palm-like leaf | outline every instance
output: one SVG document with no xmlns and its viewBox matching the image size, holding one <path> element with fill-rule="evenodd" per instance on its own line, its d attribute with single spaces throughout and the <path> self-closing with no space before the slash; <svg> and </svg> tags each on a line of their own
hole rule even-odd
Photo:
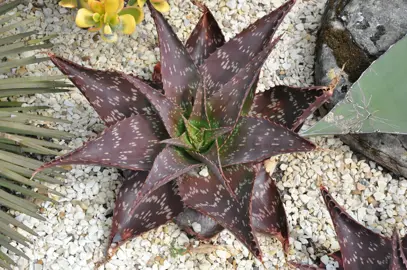
<svg viewBox="0 0 407 270">
<path fill-rule="evenodd" d="M 9 100 L 16 96 L 40 93 L 54 93 L 68 91 L 71 85 L 63 81 L 64 76 L 44 77 L 19 77 L 13 75 L 13 68 L 48 60 L 48 57 L 34 57 L 23 58 L 18 55 L 28 51 L 49 48 L 53 45 L 49 41 L 51 36 L 35 39 L 31 38 L 36 31 L 14 34 L 13 30 L 33 21 L 34 19 L 18 20 L 18 14 L 11 11 L 23 1 L 19 0 L 0 5 L 0 59 L 7 59 L 0 63 L 0 73 L 7 74 L 9 78 L 0 80 L 0 205 L 4 207 L 0 212 L 0 246 L 5 248 L 9 251 L 0 253 L 0 266 L 8 269 L 16 263 L 9 257 L 8 253 L 28 258 L 18 249 L 9 243 L 15 241 L 23 245 L 28 245 L 28 239 L 17 232 L 13 227 L 20 228 L 31 234 L 36 235 L 34 231 L 15 219 L 3 209 L 15 210 L 33 217 L 44 220 L 37 212 L 39 206 L 29 201 L 27 197 L 56 202 L 42 193 L 47 192 L 56 193 L 40 182 L 59 183 L 50 176 L 50 170 L 37 175 L 34 179 L 30 179 L 34 169 L 41 165 L 41 161 L 24 156 L 25 153 L 55 155 L 65 147 L 41 138 L 70 138 L 69 134 L 59 131 L 33 125 L 33 121 L 40 121 L 47 123 L 58 121 L 63 122 L 62 120 L 30 113 L 30 111 L 48 108 L 43 106 L 29 107 L 22 107 L 22 103 Z M 36 189 L 42 189 L 40 194 Z"/>
</svg>

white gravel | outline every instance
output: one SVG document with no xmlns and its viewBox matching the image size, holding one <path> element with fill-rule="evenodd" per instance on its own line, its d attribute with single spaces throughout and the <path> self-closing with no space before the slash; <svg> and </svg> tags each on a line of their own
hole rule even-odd
<svg viewBox="0 0 407 270">
<path fill-rule="evenodd" d="M 278 183 L 288 215 L 292 243 L 289 259 L 312 263 L 314 259 L 339 248 L 330 219 L 322 202 L 318 187 L 319 182 L 326 184 L 340 204 L 344 205 L 348 212 L 360 221 L 376 231 L 389 235 L 396 226 L 404 236 L 407 223 L 405 192 L 407 188 L 407 181 L 403 179 L 394 179 L 374 163 L 357 157 L 337 139 L 331 137 L 313 138 L 321 150 L 305 154 L 286 155 L 279 157 L 279 168 L 284 171 L 284 177 Z M 74 269 L 93 269 L 96 262 L 102 258 L 112 220 L 111 214 L 118 183 L 118 175 L 115 169 L 85 166 L 75 166 L 66 176 L 65 185 L 55 189 L 66 195 L 57 205 L 43 203 L 43 214 L 49 222 L 40 222 L 20 214 L 17 218 L 36 230 L 40 236 L 33 239 L 34 243 L 30 248 L 21 247 L 33 260 L 18 259 L 18 269 Z M 264 266 L 259 262 L 229 233 L 225 231 L 207 243 L 191 240 L 173 224 L 168 224 L 141 236 L 122 246 L 110 262 L 98 269 L 288 269 L 280 244 L 270 237 L 258 236 L 264 254 Z M 22 8 L 41 19 L 31 27 L 47 33 L 60 33 L 54 52 L 71 60 L 100 69 L 112 68 L 149 77 L 158 56 L 152 21 L 147 11 L 145 21 L 133 36 L 123 37 L 118 44 L 105 44 L 97 40 L 93 35 L 74 26 L 74 12 L 58 7 L 55 0 L 36 0 L 37 8 L 30 4 Z M 325 0 L 299 0 L 280 28 L 285 34 L 263 69 L 259 89 L 263 90 L 274 84 L 309 85 L 313 83 L 314 48 L 315 36 Z M 104 127 L 79 90 L 68 94 L 44 95 L 20 99 L 32 105 L 37 104 L 52 106 L 44 114 L 72 120 L 72 124 L 57 125 L 58 129 L 69 131 L 79 136 L 68 144 L 73 150 Z M 260 0 L 206 0 L 205 2 L 213 12 L 228 39 L 268 11 L 282 4 L 283 0 L 264 1 Z M 186 0 L 171 0 L 172 7 L 168 17 L 180 37 L 185 40 L 199 17 L 199 11 Z M 35 74 L 60 74 L 50 62 L 28 67 L 28 72 Z M 183 253 L 186 244 L 195 246 L 190 253 Z M 195 223 L 194 230 L 201 230 Z"/>
</svg>

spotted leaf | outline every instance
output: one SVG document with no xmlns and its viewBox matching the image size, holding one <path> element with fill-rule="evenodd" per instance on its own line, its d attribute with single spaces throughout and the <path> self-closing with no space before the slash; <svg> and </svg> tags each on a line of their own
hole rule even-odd
<svg viewBox="0 0 407 270">
<path fill-rule="evenodd" d="M 389 265 L 392 257 L 392 244 L 391 240 L 371 231 L 356 221 L 343 210 L 328 192 L 326 188 L 322 187 L 321 192 L 333 222 L 341 250 L 344 269 L 348 270 L 365 269 L 389 269 Z"/>
<path fill-rule="evenodd" d="M 253 104 L 249 113 L 250 116 L 265 117 L 271 121 L 282 125 L 292 130 L 296 129 L 320 106 L 332 96 L 332 92 L 326 90 L 326 87 L 308 87 L 302 88 L 287 86 L 276 86 L 263 92 L 260 92 L 255 95 Z"/>
<path fill-rule="evenodd" d="M 143 184 L 138 191 L 137 198 L 132 204 L 132 211 L 135 211 L 142 200 L 150 195 L 150 193 L 174 179 L 191 170 L 200 166 L 200 163 L 188 157 L 180 150 L 170 146 L 167 146 L 157 156 L 147 178 Z M 132 213 L 130 210 L 130 214 Z"/>
<path fill-rule="evenodd" d="M 189 54 L 161 13 L 156 11 L 148 1 L 148 5 L 155 22 L 158 34 L 161 57 L 160 63 L 163 86 L 166 96 L 172 100 L 178 105 L 184 104 L 189 105 L 195 94 L 196 89 L 200 80 L 200 77 L 197 69 Z"/>
<path fill-rule="evenodd" d="M 166 223 L 183 211 L 183 205 L 179 197 L 176 193 L 173 182 L 169 182 L 152 192 L 149 197 L 143 199 L 136 209 L 130 208 L 134 201 L 138 199 L 137 195 L 139 190 L 145 182 L 148 172 L 140 171 L 139 172 L 129 171 L 126 176 L 119 190 L 114 211 L 109 246 L 113 252 L 121 245 L 132 238 Z"/>
<path fill-rule="evenodd" d="M 132 115 L 143 114 L 152 114 L 153 110 L 150 104 L 143 94 L 139 92 L 138 87 L 127 80 L 122 73 L 115 71 L 105 71 L 90 69 L 79 65 L 60 57 L 51 55 L 52 62 L 65 74 L 69 76 L 69 78 L 74 84 L 85 96 L 107 126 L 109 126 Z M 141 81 L 142 79 L 137 79 Z"/>
<path fill-rule="evenodd" d="M 185 45 L 187 50 L 191 56 L 197 66 L 200 66 L 209 56 L 211 54 L 219 47 L 225 44 L 225 39 L 219 26 L 212 14 L 206 6 L 196 1 L 194 3 L 204 12 L 198 23 L 192 32 Z"/>
<path fill-rule="evenodd" d="M 397 230 L 394 230 L 391 241 L 392 241 L 392 255 L 391 259 L 390 268 L 392 270 L 403 270 L 407 269 L 407 261 L 406 256 L 403 249 L 402 243 L 398 234 Z"/>
<path fill-rule="evenodd" d="M 95 139 L 86 143 L 80 148 L 42 166 L 37 172 L 46 168 L 54 166 L 70 164 L 89 164 L 116 167 L 124 169 L 139 170 L 150 170 L 156 157 L 163 148 L 160 141 L 168 137 L 168 135 L 160 120 L 157 116 L 150 116 L 134 115 L 119 122 L 107 129 Z"/>
<path fill-rule="evenodd" d="M 191 208 L 186 208 L 183 212 L 178 215 L 175 219 L 176 224 L 182 229 L 189 234 L 194 236 L 199 239 L 204 240 L 210 239 L 216 235 L 224 229 L 224 228 L 211 218 Z M 195 231 L 193 227 L 193 223 L 199 224 L 199 230 Z"/>
<path fill-rule="evenodd" d="M 239 166 L 233 166 L 226 168 L 224 172 L 227 178 L 232 180 L 232 185 L 239 200 L 234 200 L 222 184 L 217 181 L 210 172 L 209 177 L 204 177 L 197 175 L 184 175 L 178 180 L 179 193 L 185 205 L 194 209 L 214 219 L 217 223 L 226 228 L 238 238 L 257 258 L 261 259 L 261 254 L 258 243 L 251 226 L 250 214 L 251 202 L 251 196 L 255 174 L 254 168 L 241 165 Z"/>
<path fill-rule="evenodd" d="M 205 87 L 207 87 L 208 97 L 212 96 L 218 90 L 231 79 L 243 68 L 249 63 L 251 59 L 261 52 L 266 45 L 271 41 L 278 27 L 286 15 L 295 3 L 295 0 L 290 0 L 282 6 L 263 17 L 254 23 L 230 40 L 208 57 L 200 68 L 203 78 Z"/>
<path fill-rule="evenodd" d="M 283 203 L 280 197 L 278 189 L 274 181 L 265 170 L 264 166 L 260 166 L 260 169 L 256 176 L 253 189 L 252 208 L 252 222 L 255 229 L 259 232 L 270 234 L 277 237 L 281 242 L 286 253 L 289 251 L 289 233 L 286 214 Z"/>
<path fill-rule="evenodd" d="M 134 85 L 137 85 L 139 90 L 150 102 L 152 104 L 162 120 L 164 125 L 171 137 L 177 137 L 182 134 L 182 130 L 180 130 L 180 125 L 182 121 L 182 117 L 183 113 L 182 109 L 175 104 L 173 102 L 160 92 L 154 89 L 150 86 L 137 78 L 131 76 L 125 75 L 125 78 Z"/>
<path fill-rule="evenodd" d="M 261 68 L 272 50 L 280 38 L 278 38 L 267 44 L 262 51 L 257 54 L 245 67 L 240 69 L 237 74 L 233 77 L 214 94 L 207 100 L 209 101 L 208 108 L 208 114 L 211 122 L 215 122 L 219 123 L 219 126 L 234 126 L 241 113 L 243 106 L 248 95 L 257 80 Z"/>
<path fill-rule="evenodd" d="M 295 133 L 279 125 L 262 118 L 242 117 L 236 127 L 232 135 L 220 149 L 220 158 L 222 166 L 226 166 L 236 164 L 254 162 L 258 162 L 275 155 L 286 153 L 310 151 L 316 147 L 310 142 L 301 137 Z"/>
</svg>

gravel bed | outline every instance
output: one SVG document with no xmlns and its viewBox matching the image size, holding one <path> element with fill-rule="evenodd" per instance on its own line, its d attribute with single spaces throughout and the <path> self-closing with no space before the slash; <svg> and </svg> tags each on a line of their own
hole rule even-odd
<svg viewBox="0 0 407 270">
<path fill-rule="evenodd" d="M 326 184 L 337 200 L 355 218 L 375 231 L 389 236 L 395 226 L 404 236 L 407 223 L 405 192 L 407 188 L 407 180 L 394 178 L 374 163 L 356 156 L 338 139 L 331 137 L 320 137 L 312 139 L 321 149 L 312 153 L 283 155 L 277 158 L 283 177 L 278 182 L 288 216 L 291 235 L 291 248 L 288 258 L 311 263 L 317 258 L 339 248 L 331 222 L 320 195 L 318 187 L 319 183 Z M 103 258 L 112 219 L 112 210 L 120 176 L 116 169 L 87 166 L 73 166 L 72 170 L 66 174 L 65 185 L 54 188 L 66 196 L 59 199 L 59 204 L 44 203 L 42 210 L 48 222 L 40 222 L 24 215 L 18 215 L 18 219 L 39 233 L 39 237 L 32 238 L 34 243 L 30 248 L 20 247 L 32 260 L 18 259 L 18 269 L 70 269 L 95 269 L 95 263 Z M 258 262 L 238 240 L 226 230 L 206 243 L 190 239 L 173 224 L 168 224 L 134 239 L 121 247 L 115 256 L 106 264 L 98 269 L 271 269 L 288 269 L 280 243 L 270 237 L 259 235 L 259 241 L 264 254 L 264 264 Z M 159 56 L 153 22 L 146 10 L 146 19 L 132 36 L 125 36 L 116 44 L 104 44 L 94 35 L 74 26 L 74 12 L 57 6 L 57 0 L 38 0 L 21 8 L 41 19 L 30 27 L 44 33 L 59 33 L 54 52 L 73 61 L 100 69 L 116 69 L 141 75 L 148 78 Z M 313 74 L 315 37 L 326 0 L 299 0 L 280 28 L 286 34 L 271 55 L 262 71 L 259 89 L 264 90 L 275 84 L 313 85 Z M 69 93 L 54 95 L 37 95 L 33 97 L 19 99 L 31 105 L 47 105 L 52 108 L 42 114 L 71 120 L 72 124 L 56 125 L 58 129 L 71 132 L 78 137 L 70 142 L 60 142 L 74 149 L 103 129 L 103 124 L 78 90 Z M 283 0 L 208 0 L 203 1 L 213 12 L 228 39 L 267 12 L 282 4 Z M 187 1 L 172 0 L 171 10 L 167 16 L 181 38 L 185 40 L 198 20 L 200 11 Z M 27 72 L 33 74 L 61 74 L 50 62 L 27 67 Z M 189 244 L 193 246 L 191 252 L 183 253 L 182 248 Z M 325 263 L 329 258 L 325 256 L 321 258 Z"/>
</svg>

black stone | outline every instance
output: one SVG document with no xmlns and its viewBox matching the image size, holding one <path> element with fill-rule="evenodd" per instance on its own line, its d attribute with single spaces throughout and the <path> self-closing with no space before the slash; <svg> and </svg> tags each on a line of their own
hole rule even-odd
<svg viewBox="0 0 407 270">
<path fill-rule="evenodd" d="M 315 79 L 317 85 L 328 85 L 331 81 L 328 75 L 332 69 L 337 75 L 343 67 L 345 74 L 335 89 L 331 102 L 323 106 L 320 111 L 323 116 L 336 104 L 343 99 L 349 88 L 360 76 L 366 68 L 392 45 L 407 34 L 407 23 L 406 19 L 407 9 L 407 0 L 328 0 L 326 6 L 318 36 L 316 50 Z M 337 136 L 355 151 L 360 153 L 384 167 L 397 174 L 407 177 L 407 136 L 403 135 L 379 134 L 353 134 Z"/>
</svg>

